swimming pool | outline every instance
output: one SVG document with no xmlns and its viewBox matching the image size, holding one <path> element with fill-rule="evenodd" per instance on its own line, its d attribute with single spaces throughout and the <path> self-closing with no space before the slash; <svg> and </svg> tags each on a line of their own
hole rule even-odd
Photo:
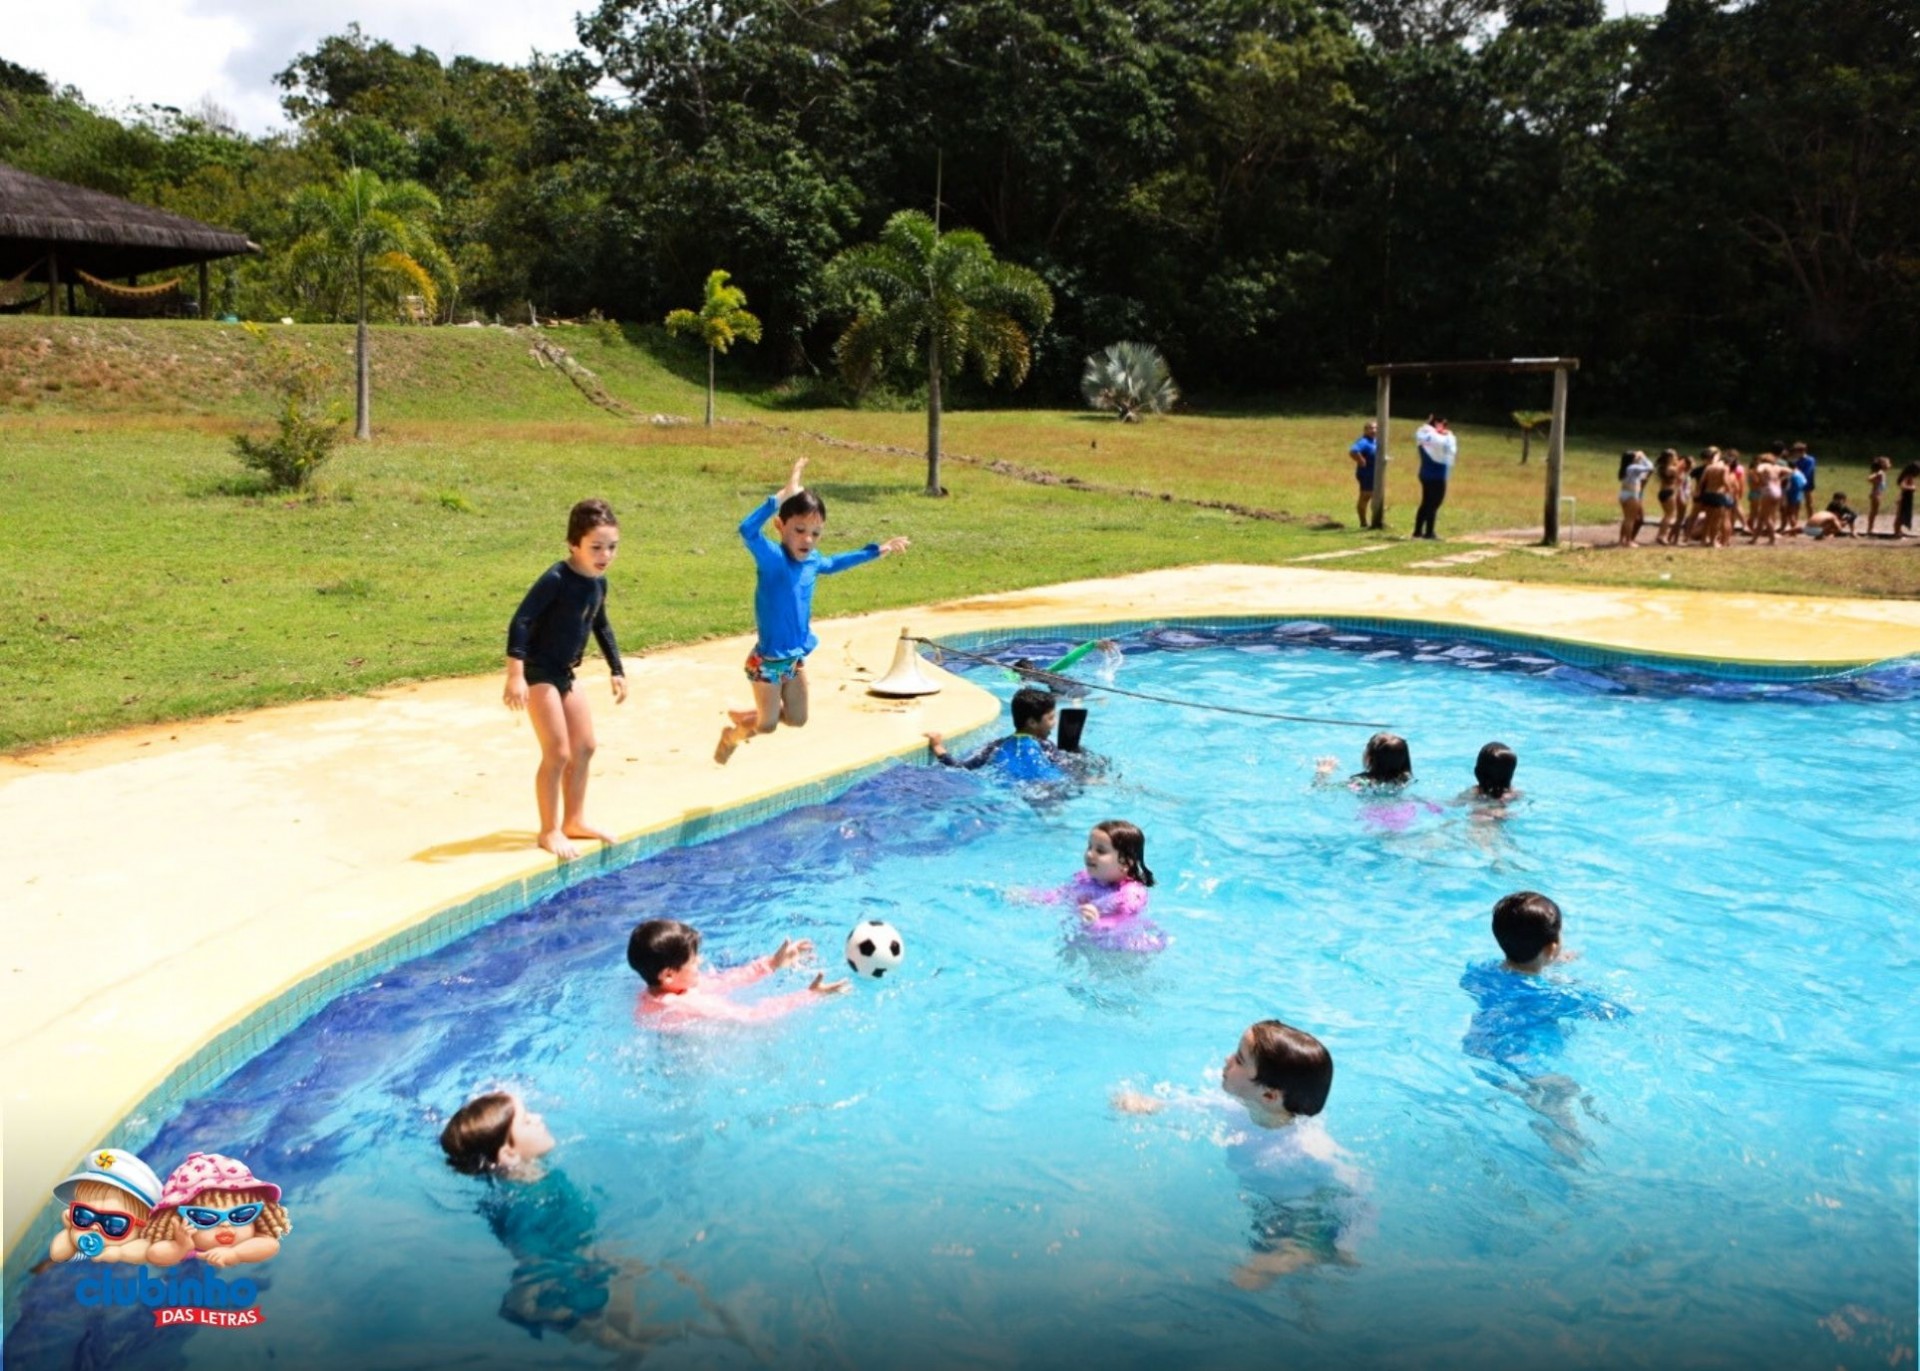
<svg viewBox="0 0 1920 1371">
<path fill-rule="evenodd" d="M 583 886 L 361 987 L 184 1110 L 144 1152 L 164 1168 L 192 1148 L 220 1147 L 286 1187 L 296 1230 L 259 1276 L 267 1324 L 243 1332 L 154 1330 L 141 1310 L 104 1320 L 75 1307 L 64 1271 L 36 1278 L 6 1345 L 7 1365 L 126 1364 L 602 1364 L 606 1353 L 499 1320 L 512 1263 L 476 1212 L 481 1188 L 443 1169 L 432 1140 L 446 1111 L 496 1080 L 524 1088 L 562 1139 L 554 1161 L 593 1201 L 602 1250 L 654 1267 L 636 1286 L 652 1322 L 705 1329 L 659 1345 L 650 1365 L 1115 1364 L 1271 1365 L 1883 1365 L 1915 1341 L 1915 984 L 1920 931 L 1898 817 L 1920 813 L 1920 692 L 1910 669 L 1800 686 L 1555 662 L 1546 651 L 1298 626 L 1230 636 L 1168 631 L 1131 644 L 1120 685 L 1182 698 L 1390 723 L 1411 739 L 1419 794 L 1441 805 L 1395 830 L 1348 792 L 1311 787 L 1316 754 L 1356 767 L 1365 730 L 1265 723 L 1110 697 L 1096 701 L 1087 743 L 1118 759 L 1111 783 L 1037 806 L 981 777 L 903 768 L 826 805 Z M 1270 1014 L 1312 1030 L 1332 1048 L 1338 1072 L 1324 1121 L 1363 1173 L 1356 1267 L 1317 1269 L 1250 1293 L 1229 1283 L 1259 1213 L 1214 1121 L 1116 1116 L 1107 1099 L 1122 1082 L 1208 1091 L 1242 1027 Z M 634 1029 L 625 933 L 657 914 L 694 922 L 721 963 L 765 952 L 789 929 L 834 947 L 857 917 L 888 917 L 911 942 L 904 973 L 771 1029 L 720 1038 L 662 1040 Z M 1531 886 L 1567 909 L 1570 979 L 1632 1014 L 1573 1026 L 1542 1090 L 1462 1052 L 1474 1006 L 1461 975 L 1492 955 L 1486 911 L 1501 893 Z M 1113 815 L 1140 822 L 1159 881 L 1152 914 L 1175 940 L 1158 958 L 1088 957 L 1060 937 L 1057 912 L 1015 898 L 1073 872 L 1089 822 Z M 1454 805 L 1479 744 L 1498 736 L 1519 750 L 1526 800 L 1504 825 L 1475 825 Z"/>
</svg>

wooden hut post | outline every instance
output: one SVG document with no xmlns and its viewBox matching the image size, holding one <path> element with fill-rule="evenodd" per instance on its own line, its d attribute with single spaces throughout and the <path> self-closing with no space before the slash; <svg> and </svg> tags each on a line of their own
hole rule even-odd
<svg viewBox="0 0 1920 1371">
<path fill-rule="evenodd" d="M 58 317 L 60 313 L 59 304 L 59 293 L 60 287 L 57 252 L 50 248 L 47 259 L 49 288 L 47 298 L 47 310 L 51 316 Z"/>
<path fill-rule="evenodd" d="M 1383 371 L 1377 378 L 1376 421 L 1376 451 L 1371 508 L 1371 529 L 1380 530 L 1384 528 L 1384 510 L 1388 463 L 1388 434 L 1390 403 L 1390 374 Z"/>
<path fill-rule="evenodd" d="M 1557 546 L 1559 542 L 1559 524 L 1558 509 L 1561 493 L 1568 384 L 1568 370 L 1562 366 L 1553 369 L 1552 418 L 1550 427 L 1544 519 L 1544 546 Z"/>
<path fill-rule="evenodd" d="M 210 300 L 209 285 L 209 265 L 204 259 L 198 265 L 199 307 L 202 320 L 210 320 L 213 316 Z"/>
</svg>

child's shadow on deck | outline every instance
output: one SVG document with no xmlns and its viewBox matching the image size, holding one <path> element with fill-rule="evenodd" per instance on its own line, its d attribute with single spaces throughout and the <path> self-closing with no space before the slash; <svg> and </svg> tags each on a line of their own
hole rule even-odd
<svg viewBox="0 0 1920 1371">
<path fill-rule="evenodd" d="M 537 851 L 537 834 L 532 830 L 499 830 L 492 833 L 469 839 L 430 846 L 412 855 L 409 860 L 428 864 L 447 861 L 467 856 L 510 852 Z"/>
</svg>

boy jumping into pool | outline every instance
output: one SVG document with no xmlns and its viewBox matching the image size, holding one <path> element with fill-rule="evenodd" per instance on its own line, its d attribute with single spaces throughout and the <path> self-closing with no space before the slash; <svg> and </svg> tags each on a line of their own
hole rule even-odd
<svg viewBox="0 0 1920 1371">
<path fill-rule="evenodd" d="M 585 698 L 574 691 L 574 676 L 591 632 L 608 664 L 615 703 L 624 703 L 628 692 L 623 665 L 606 612 L 606 572 L 618 549 L 619 537 L 616 515 L 604 500 L 589 499 L 578 502 L 570 512 L 567 531 L 568 557 L 550 567 L 530 588 L 509 624 L 504 702 L 511 711 L 527 711 L 542 751 L 535 784 L 539 818 L 538 845 L 564 862 L 580 855 L 573 839 L 592 839 L 611 845 L 613 837 L 587 821 L 584 808 L 590 765 L 596 742 L 591 712 Z"/>
<path fill-rule="evenodd" d="M 786 485 L 755 508 L 739 526 L 740 536 L 757 566 L 755 614 L 758 637 L 745 669 L 754 693 L 755 709 L 729 712 L 732 722 L 724 729 L 714 755 L 717 763 L 726 764 L 739 744 L 759 733 L 772 733 L 783 719 L 798 728 L 808 722 L 808 686 L 803 662 L 818 644 L 809 624 L 815 583 L 819 576 L 834 574 L 905 549 L 910 541 L 904 536 L 825 558 L 815 550 L 826 520 L 826 502 L 800 484 L 808 458 L 796 460 Z M 777 540 L 768 538 L 763 529 L 771 517 L 779 534 Z"/>
<path fill-rule="evenodd" d="M 703 975 L 699 931 L 676 920 L 652 919 L 637 925 L 630 936 L 627 954 L 628 963 L 647 983 L 636 1010 L 637 1020 L 664 1028 L 687 1027 L 699 1022 L 757 1023 L 778 1018 L 818 997 L 847 991 L 848 981 L 827 982 L 824 972 L 817 974 L 807 989 L 747 1005 L 728 999 L 727 992 L 750 985 L 812 954 L 811 940 L 784 940 L 776 952 L 743 965 Z"/>
<path fill-rule="evenodd" d="M 1255 1291 L 1286 1275 L 1321 1264 L 1357 1264 L 1351 1250 L 1360 1214 L 1361 1175 L 1315 1118 L 1323 1110 L 1333 1079 L 1332 1055 L 1316 1037 L 1274 1018 L 1250 1025 L 1222 1066 L 1220 1087 L 1237 1105 L 1231 1109 L 1233 1123 L 1251 1121 L 1256 1133 L 1239 1132 L 1228 1145 L 1228 1159 L 1254 1198 L 1253 1252 L 1232 1275 L 1234 1284 Z M 1169 1108 L 1227 1113 L 1219 1099 L 1121 1089 L 1113 1098 L 1114 1108 L 1126 1114 L 1157 1114 Z"/>
</svg>

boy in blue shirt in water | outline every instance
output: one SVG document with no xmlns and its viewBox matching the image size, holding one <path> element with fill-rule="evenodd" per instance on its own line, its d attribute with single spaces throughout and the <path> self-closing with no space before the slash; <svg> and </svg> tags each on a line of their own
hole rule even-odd
<svg viewBox="0 0 1920 1371">
<path fill-rule="evenodd" d="M 757 564 L 755 614 L 758 637 L 744 668 L 754 691 L 755 709 L 729 712 L 732 722 L 724 729 L 714 759 L 724 765 L 739 745 L 756 734 L 772 733 L 783 719 L 794 728 L 808 721 L 808 690 L 803 661 L 818 644 L 809 624 L 816 578 L 847 570 L 909 547 L 909 538 L 899 537 L 833 556 L 821 556 L 816 549 L 826 518 L 826 502 L 800 484 L 808 458 L 797 459 L 786 485 L 755 508 L 739 526 L 740 537 Z M 763 529 L 772 518 L 778 539 L 767 538 Z"/>
<path fill-rule="evenodd" d="M 1057 720 L 1057 698 L 1050 690 L 1029 686 L 1016 691 L 1010 703 L 1014 733 L 991 741 L 964 759 L 955 758 L 944 746 L 944 735 L 936 731 L 925 734 L 933 757 L 942 765 L 975 771 L 990 764 L 1016 781 L 1057 780 L 1082 769 L 1072 756 L 1054 744 L 1052 736 Z"/>
<path fill-rule="evenodd" d="M 1534 1126 L 1548 1144 L 1568 1159 L 1575 1159 L 1587 1146 L 1570 1109 L 1581 1090 L 1575 1081 L 1550 1069 L 1566 1042 L 1568 1021 L 1583 1019 L 1610 1021 L 1629 1017 L 1629 1010 L 1563 981 L 1549 980 L 1542 974 L 1550 964 L 1567 958 L 1562 945 L 1563 914 L 1555 901 L 1538 892 L 1522 891 L 1505 896 L 1495 904 L 1491 927 L 1506 960 L 1469 967 L 1460 983 L 1479 1004 L 1461 1045 L 1467 1054 L 1498 1069 L 1487 1077 L 1500 1088 L 1520 1097 L 1541 1119 Z"/>
</svg>

